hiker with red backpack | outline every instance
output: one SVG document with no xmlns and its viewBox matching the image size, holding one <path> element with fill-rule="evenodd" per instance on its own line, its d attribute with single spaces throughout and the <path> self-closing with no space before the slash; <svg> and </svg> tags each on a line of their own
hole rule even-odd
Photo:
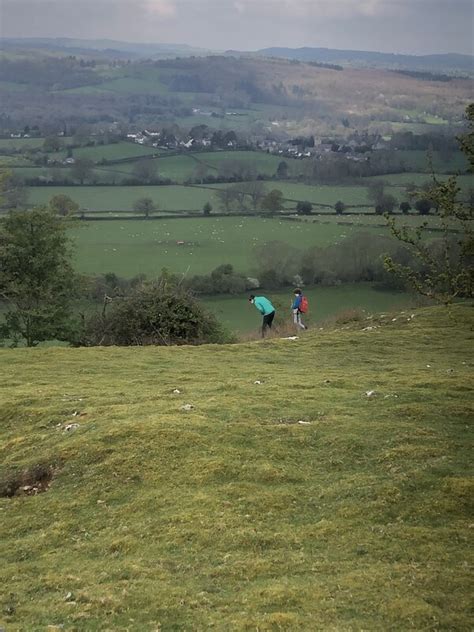
<svg viewBox="0 0 474 632">
<path fill-rule="evenodd" d="M 307 329 L 307 327 L 302 321 L 302 314 L 307 313 L 308 309 L 308 301 L 307 297 L 303 295 L 302 290 L 297 287 L 294 291 L 294 299 L 292 305 L 293 321 L 296 326 L 302 329 Z"/>
</svg>

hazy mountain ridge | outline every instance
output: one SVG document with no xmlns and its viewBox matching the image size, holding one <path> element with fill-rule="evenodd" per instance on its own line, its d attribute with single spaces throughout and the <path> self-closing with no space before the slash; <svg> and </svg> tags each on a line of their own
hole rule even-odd
<svg viewBox="0 0 474 632">
<path fill-rule="evenodd" d="M 145 57 L 159 57 L 201 55 L 209 54 L 210 50 L 190 46 L 186 44 L 135 43 L 104 39 L 47 38 L 1 38 L 0 43 L 0 49 L 6 50 L 19 49 L 41 49 L 74 54 L 88 54 L 95 53 L 107 56 L 136 58 Z"/>
<path fill-rule="evenodd" d="M 453 53 L 422 55 L 413 55 L 381 52 L 307 47 L 296 48 L 284 47 L 271 47 L 252 51 L 228 50 L 225 55 L 277 57 L 287 59 L 293 59 L 304 62 L 317 62 L 331 64 L 339 64 L 356 67 L 373 67 L 377 68 L 453 72 L 461 72 L 470 75 L 474 74 L 474 56 Z M 179 43 L 174 44 L 126 42 L 109 39 L 81 39 L 62 37 L 64 38 L 0 38 L 0 50 L 31 49 L 39 49 L 72 54 L 95 54 L 106 57 L 129 58 L 184 56 L 203 56 L 222 52 Z"/>
<path fill-rule="evenodd" d="M 474 70 L 474 57 L 455 53 L 424 55 L 411 55 L 379 52 L 305 47 L 298 48 L 272 47 L 256 51 L 255 55 L 260 55 L 290 59 L 306 62 L 312 61 L 355 66 L 366 66 L 394 69 L 453 71 L 472 74 Z"/>
</svg>

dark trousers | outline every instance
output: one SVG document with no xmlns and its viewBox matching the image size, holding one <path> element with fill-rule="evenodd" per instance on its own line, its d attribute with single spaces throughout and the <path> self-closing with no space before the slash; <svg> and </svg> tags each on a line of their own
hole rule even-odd
<svg viewBox="0 0 474 632">
<path fill-rule="evenodd" d="M 264 337 L 266 328 L 270 328 L 272 327 L 272 323 L 275 316 L 275 311 L 263 316 L 262 329 L 262 337 Z"/>
</svg>

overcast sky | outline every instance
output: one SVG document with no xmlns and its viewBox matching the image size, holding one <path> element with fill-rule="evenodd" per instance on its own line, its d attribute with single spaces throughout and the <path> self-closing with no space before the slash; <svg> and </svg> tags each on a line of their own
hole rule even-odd
<svg viewBox="0 0 474 632">
<path fill-rule="evenodd" d="M 271 46 L 307 46 L 412 53 L 458 52 L 472 54 L 474 0 L 0 0 L 2 37 L 46 37 L 107 38 L 125 41 L 161 43 L 183 43 L 206 48 L 251 50 Z"/>
</svg>

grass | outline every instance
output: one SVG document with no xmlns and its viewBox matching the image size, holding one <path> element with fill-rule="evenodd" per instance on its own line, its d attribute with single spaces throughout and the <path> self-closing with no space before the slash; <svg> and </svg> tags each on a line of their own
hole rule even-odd
<svg viewBox="0 0 474 632">
<path fill-rule="evenodd" d="M 469 165 L 465 155 L 460 151 L 452 152 L 445 160 L 439 151 L 432 151 L 431 156 L 432 168 L 439 173 L 458 171 L 465 172 Z M 407 169 L 430 172 L 431 171 L 430 162 L 430 152 L 421 150 L 399 150 L 395 152 L 395 156 L 402 161 Z"/>
<path fill-rule="evenodd" d="M 249 273 L 258 265 L 255 256 L 262 244 L 274 241 L 280 241 L 301 249 L 314 245 L 326 245 L 338 242 L 360 228 L 350 225 L 340 226 L 334 223 L 326 224 L 291 222 L 275 219 L 233 217 L 217 218 L 200 218 L 193 219 L 169 219 L 157 221 L 135 220 L 102 222 L 98 221 L 80 225 L 71 232 L 76 244 L 76 264 L 79 271 L 89 274 L 113 271 L 121 276 L 130 277 L 142 272 L 152 277 L 157 276 L 163 267 L 179 273 L 198 274 L 207 273 L 223 263 L 232 263 L 236 270 Z M 386 234 L 388 229 L 375 227 L 366 229 L 374 234 Z M 177 241 L 184 241 L 184 245 L 178 245 Z"/>
<path fill-rule="evenodd" d="M 308 201 L 315 205 L 320 205 L 331 207 L 326 209 L 330 212 L 334 212 L 334 206 L 337 201 L 341 200 L 348 206 L 355 206 L 366 205 L 367 210 L 373 207 L 367 196 L 367 187 L 370 182 L 363 179 L 360 185 L 311 185 L 286 181 L 266 182 L 265 184 L 268 190 L 275 189 L 281 190 L 284 196 L 288 201 L 287 205 L 290 207 L 295 207 L 295 200 Z M 394 187 L 387 187 L 387 192 L 393 193 L 396 197 L 400 197 L 400 190 Z M 210 184 L 202 186 L 215 189 L 224 188 L 229 185 L 223 184 Z M 324 208 L 317 210 L 324 213 Z"/>
<path fill-rule="evenodd" d="M 470 628 L 469 503 L 472 498 L 469 443 L 472 408 L 472 307 L 458 306 L 452 319 L 441 309 L 420 310 L 414 318 L 399 313 L 396 320 L 364 332 L 360 322 L 309 335 L 298 341 L 281 340 L 217 347 L 1 350 L 2 380 L 0 387 L 2 477 L 54 467 L 54 477 L 46 493 L 1 498 L 1 577 L 6 588 L 1 597 L 0 623 L 10 631 L 41 629 L 112 630 L 466 630 Z M 71 432 L 62 430 L 71 421 L 80 425 Z M 180 409 L 185 402 L 195 405 L 189 413 Z"/>
<path fill-rule="evenodd" d="M 381 180 L 387 183 L 389 188 L 404 187 L 412 183 L 420 187 L 427 182 L 432 183 L 432 175 L 428 173 L 410 172 L 409 173 L 389 174 L 368 179 L 367 182 L 375 180 Z M 457 175 L 456 178 L 459 186 L 464 195 L 467 195 L 469 191 L 473 188 L 474 181 L 472 175 L 462 174 L 464 175 Z M 436 174 L 436 179 L 439 181 L 446 181 L 449 177 L 448 175 L 440 174 Z M 398 194 L 399 198 L 401 194 L 399 190 Z"/>
<path fill-rule="evenodd" d="M 177 185 L 177 186 L 90 186 L 85 187 L 77 186 L 42 186 L 29 188 L 29 203 L 35 205 L 47 204 L 52 197 L 58 194 L 63 193 L 71 197 L 83 208 L 99 211 L 119 211 L 124 210 L 131 211 L 136 200 L 145 197 L 151 197 L 161 211 L 182 211 L 201 210 L 206 202 L 210 201 L 214 208 L 219 207 L 213 191 L 202 189 L 196 189 Z"/>
<path fill-rule="evenodd" d="M 39 148 L 43 146 L 44 142 L 44 138 L 0 138 L 0 150 L 4 149 L 13 150 L 20 150 L 25 151 L 31 148 Z"/>
<path fill-rule="evenodd" d="M 197 176 L 196 171 L 199 165 L 203 165 L 208 168 L 208 175 L 217 175 L 222 164 L 226 162 L 241 162 L 248 166 L 254 167 L 256 173 L 263 174 L 270 176 L 275 175 L 278 166 L 282 159 L 262 152 L 253 151 L 222 151 L 190 153 L 168 156 L 162 150 L 162 155 L 154 160 L 158 173 L 161 177 L 168 178 L 178 182 L 183 182 L 191 178 L 195 179 Z M 302 161 L 286 159 L 291 174 L 295 176 L 302 172 Z M 108 166 L 110 170 L 116 170 L 121 173 L 133 173 L 134 163 L 128 163 Z M 274 183 L 269 183 L 270 187 Z"/>
<path fill-rule="evenodd" d="M 73 154 L 75 158 L 87 157 L 97 162 L 102 159 L 113 160 L 124 158 L 145 157 L 148 155 L 159 153 L 157 149 L 152 147 L 143 146 L 136 143 L 126 141 L 115 143 L 90 147 L 83 147 L 74 149 Z"/>
<path fill-rule="evenodd" d="M 322 322 L 344 310 L 358 310 L 361 314 L 364 310 L 368 313 L 387 311 L 412 305 L 416 301 L 410 294 L 402 292 L 376 290 L 370 284 L 359 283 L 330 287 L 323 287 L 305 288 L 304 293 L 308 298 L 310 306 L 309 312 L 302 320 L 310 327 L 316 326 L 320 327 Z M 221 322 L 231 331 L 240 333 L 257 332 L 261 319 L 256 309 L 248 304 L 247 300 L 249 292 L 242 295 L 232 296 L 216 296 L 202 299 L 207 308 L 214 313 Z M 292 287 L 285 290 L 258 290 L 254 293 L 262 293 L 270 298 L 277 311 L 277 323 L 291 323 L 291 316 L 289 307 L 292 297 Z M 294 329 L 288 335 L 295 334 Z"/>
</svg>

